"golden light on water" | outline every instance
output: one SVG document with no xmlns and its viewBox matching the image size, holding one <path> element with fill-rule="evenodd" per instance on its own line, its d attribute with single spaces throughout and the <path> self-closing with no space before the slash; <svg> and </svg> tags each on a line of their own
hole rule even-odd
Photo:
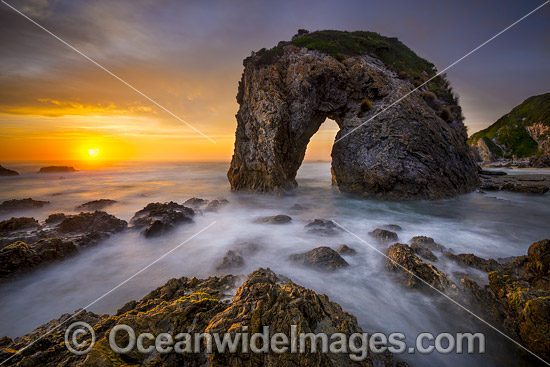
<svg viewBox="0 0 550 367">
<path fill-rule="evenodd" d="M 93 149 L 88 149 L 88 153 L 91 158 L 95 158 L 99 155 L 100 151 L 100 149 L 98 148 L 91 148 Z"/>
</svg>

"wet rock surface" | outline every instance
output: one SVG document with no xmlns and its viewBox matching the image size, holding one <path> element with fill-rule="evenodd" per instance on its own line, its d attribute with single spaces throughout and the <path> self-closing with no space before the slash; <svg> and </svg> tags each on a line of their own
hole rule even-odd
<svg viewBox="0 0 550 367">
<path fill-rule="evenodd" d="M 117 201 L 109 199 L 98 199 L 100 200 L 96 200 L 90 201 L 75 207 L 75 210 L 90 211 L 101 210 L 116 203 L 117 203 Z"/>
<path fill-rule="evenodd" d="M 294 254 L 289 257 L 290 260 L 297 262 L 305 266 L 321 270 L 333 270 L 349 266 L 349 264 L 341 257 L 339 253 L 329 247 L 323 246 L 324 247 L 319 247 L 304 253 Z"/>
<path fill-rule="evenodd" d="M 57 260 L 61 260 L 76 253 L 81 249 L 96 245 L 107 238 L 112 234 L 117 233 L 127 228 L 127 222 L 101 211 L 91 213 L 87 212 L 76 215 L 65 215 L 61 213 L 51 214 L 43 224 L 32 218 L 13 218 L 0 222 L 0 277 L 5 279 L 18 274 L 28 272 L 38 267 Z"/>
<path fill-rule="evenodd" d="M 130 222 L 131 225 L 136 228 L 143 229 L 142 233 L 146 237 L 156 237 L 170 232 L 175 229 L 176 226 L 186 223 L 191 223 L 195 214 L 194 210 L 190 208 L 175 202 L 161 203 L 151 203 L 141 210 L 135 213 Z"/>
<path fill-rule="evenodd" d="M 378 242 L 383 243 L 387 243 L 394 242 L 398 240 L 398 236 L 397 233 L 388 230 L 382 229 L 376 229 L 368 233 L 371 237 L 375 238 Z"/>
<path fill-rule="evenodd" d="M 45 201 L 35 200 L 31 198 L 27 198 L 25 199 L 14 199 L 3 201 L 0 205 L 0 212 L 9 212 L 19 210 L 25 210 L 30 209 L 41 208 L 50 203 L 49 201 Z"/>
<path fill-rule="evenodd" d="M 512 262 L 502 264 L 501 269 L 488 273 L 489 285 L 482 287 L 468 279 L 462 280 L 465 287 L 469 289 L 474 297 L 481 306 L 482 311 L 495 322 L 499 323 L 515 339 L 533 352 L 546 360 L 550 362 L 550 240 L 546 239 L 533 244 L 529 247 L 527 256 L 518 257 Z"/>
<path fill-rule="evenodd" d="M 339 141 L 333 146 L 332 157 L 333 177 L 340 191 L 373 198 L 392 199 L 439 199 L 473 191 L 478 186 L 477 165 L 467 142 L 466 130 L 460 118 L 448 112 L 444 118 L 436 110 L 447 108 L 439 98 L 424 99 L 431 92 L 424 90 L 415 92 L 402 103 L 371 120 L 374 115 L 413 89 L 414 85 L 407 79 L 401 79 L 379 59 L 366 55 L 349 57 L 339 60 L 328 54 L 294 45 L 281 46 L 282 53 L 269 63 L 263 62 L 263 55 L 255 54 L 243 61 L 245 67 L 239 87 L 237 98 L 239 105 L 234 153 L 228 174 L 232 189 L 266 192 L 283 192 L 297 187 L 296 174 L 304 158 L 307 144 L 327 117 L 336 121 L 340 129 L 336 137 Z"/>
<path fill-rule="evenodd" d="M 355 317 L 345 311 L 325 295 L 320 295 L 268 270 L 259 269 L 248 276 L 235 293 L 234 289 L 242 282 L 241 278 L 230 275 L 205 279 L 189 278 L 172 279 L 140 300 L 128 302 L 114 316 L 100 315 L 84 311 L 77 315 L 64 315 L 59 319 L 50 322 L 19 338 L 2 340 L 0 355 L 3 359 L 13 357 L 9 362 L 14 365 L 67 366 L 86 367 L 136 365 L 174 366 L 178 365 L 223 367 L 228 366 L 312 366 L 372 366 L 383 367 L 396 366 L 396 362 L 389 352 L 378 354 L 370 353 L 364 361 L 352 362 L 346 354 L 323 353 L 319 351 L 311 353 L 222 354 L 218 353 L 207 354 L 203 348 L 201 353 L 167 354 L 144 354 L 136 351 L 125 354 L 115 354 L 109 346 L 108 336 L 113 327 L 119 324 L 130 325 L 137 334 L 149 332 L 155 335 L 166 332 L 175 335 L 181 332 L 211 333 L 242 332 L 245 325 L 249 334 L 262 332 L 264 325 L 269 327 L 270 337 L 277 332 L 290 335 L 290 325 L 297 325 L 297 333 L 342 333 L 348 337 L 352 334 L 362 332 Z M 71 316 L 77 321 L 83 321 L 93 326 L 97 341 L 89 355 L 79 356 L 71 354 L 63 343 L 65 327 L 59 327 L 40 343 L 31 345 L 24 353 L 15 356 L 15 351 L 24 347 L 46 331 L 61 324 Z M 122 346 L 125 340 L 117 335 L 117 341 Z M 401 362 L 398 366 L 407 366 Z"/>
<path fill-rule="evenodd" d="M 352 256 L 356 254 L 356 250 L 344 244 L 343 244 L 339 246 L 338 247 L 336 251 L 341 255 L 348 256 Z"/>
<path fill-rule="evenodd" d="M 319 235 L 324 236 L 333 236 L 337 234 L 341 231 L 339 227 L 331 220 L 323 219 L 315 219 L 306 225 L 307 232 L 310 233 Z"/>
<path fill-rule="evenodd" d="M 419 258 L 409 246 L 405 244 L 396 243 L 390 246 L 387 251 L 386 267 L 391 271 L 397 271 L 403 278 L 405 284 L 409 287 L 419 287 L 426 286 L 424 282 L 437 289 L 442 292 L 451 293 L 457 293 L 457 286 L 449 279 L 446 274 L 442 272 L 435 266 L 426 262 Z"/>
<path fill-rule="evenodd" d="M 481 183 L 480 188 L 484 190 L 502 190 L 522 193 L 545 194 L 550 190 L 550 175 L 546 174 L 515 174 L 513 175 L 498 176 L 490 175 L 480 175 Z"/>
<path fill-rule="evenodd" d="M 289 223 L 293 220 L 290 216 L 286 215 L 277 215 L 273 216 L 269 216 L 257 218 L 254 222 L 260 224 L 285 224 Z"/>
</svg>

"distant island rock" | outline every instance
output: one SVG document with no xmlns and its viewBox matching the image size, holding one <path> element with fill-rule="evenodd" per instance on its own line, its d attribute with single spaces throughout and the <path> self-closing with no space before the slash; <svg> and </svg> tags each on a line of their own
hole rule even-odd
<svg viewBox="0 0 550 367">
<path fill-rule="evenodd" d="M 503 116 L 487 128 L 475 133 L 469 138 L 468 143 L 475 149 L 479 161 L 488 162 L 493 162 L 500 159 L 524 158 L 550 154 L 550 93 L 532 96 Z M 526 162 L 525 167 L 529 166 L 537 168 L 547 167 L 548 157 L 540 160 L 533 160 L 532 164 Z"/>
<path fill-rule="evenodd" d="M 69 166 L 47 166 L 49 167 L 44 167 L 40 168 L 39 172 L 42 173 L 49 173 L 68 172 L 74 172 L 78 171 L 73 168 L 75 167 Z"/>
<path fill-rule="evenodd" d="M 321 31 L 310 33 L 302 29 L 290 42 L 280 42 L 275 48 L 259 50 L 244 60 L 244 71 L 238 88 L 237 101 L 239 105 L 234 153 L 228 174 L 232 191 L 285 192 L 298 186 L 295 178 L 309 142 L 326 118 L 333 119 L 340 128 L 332 152 L 332 166 L 333 178 L 340 191 L 365 197 L 387 199 L 437 199 L 454 196 L 472 191 L 479 185 L 475 157 L 467 143 L 467 135 L 458 99 L 443 76 L 438 76 L 401 101 L 402 97 L 437 74 L 434 64 L 421 58 L 397 39 L 385 37 L 373 32 Z"/>
<path fill-rule="evenodd" d="M 8 169 L 0 165 L 0 176 L 18 176 L 19 174 L 18 172 L 14 170 Z"/>
</svg>

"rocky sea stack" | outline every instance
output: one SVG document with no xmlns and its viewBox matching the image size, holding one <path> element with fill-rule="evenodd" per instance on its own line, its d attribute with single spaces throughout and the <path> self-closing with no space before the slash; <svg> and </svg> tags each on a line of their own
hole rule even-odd
<svg viewBox="0 0 550 367">
<path fill-rule="evenodd" d="M 235 149 L 228 176 L 233 190 L 247 190 L 263 192 L 283 192 L 297 186 L 295 176 L 304 158 L 307 144 L 326 118 L 334 119 L 340 128 L 332 150 L 332 168 L 334 180 L 341 191 L 385 199 L 439 199 L 472 191 L 479 184 L 474 156 L 467 144 L 467 135 L 458 101 L 444 77 L 438 76 L 400 102 L 396 102 L 416 87 L 421 85 L 437 73 L 434 65 L 421 58 L 395 38 L 389 38 L 370 32 L 319 31 L 312 33 L 302 30 L 288 42 L 281 42 L 270 50 L 262 49 L 244 60 L 244 70 L 237 97 L 240 108 L 238 112 Z"/>
</svg>

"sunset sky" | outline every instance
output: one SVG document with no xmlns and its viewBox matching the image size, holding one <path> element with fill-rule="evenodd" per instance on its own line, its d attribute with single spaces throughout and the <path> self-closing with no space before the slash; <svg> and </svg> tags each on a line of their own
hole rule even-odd
<svg viewBox="0 0 550 367">
<path fill-rule="evenodd" d="M 398 38 L 421 56 L 444 68 L 539 5 L 544 0 L 443 2 L 439 1 L 223 1 L 165 0 L 159 1 L 5 0 L 10 4 L 216 141 L 212 143 L 2 3 L 0 10 L 0 160 L 69 160 L 90 158 L 109 160 L 146 159 L 198 161 L 225 161 L 231 158 L 238 106 L 235 97 L 243 67 L 242 61 L 251 51 L 274 46 L 278 41 L 290 39 L 297 29 L 367 30 Z M 460 97 L 470 134 L 487 126 L 529 96 L 550 91 L 550 4 L 537 12 L 450 70 L 447 76 Z M 308 149 L 308 159 L 328 159 L 336 128 L 335 123 L 327 121 Z"/>
</svg>

